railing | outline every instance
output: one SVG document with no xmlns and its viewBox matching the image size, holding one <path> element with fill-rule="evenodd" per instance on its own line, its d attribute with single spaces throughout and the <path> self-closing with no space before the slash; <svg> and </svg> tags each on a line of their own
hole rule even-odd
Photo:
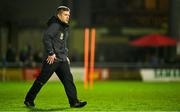
<svg viewBox="0 0 180 112">
<path fill-rule="evenodd" d="M 180 68 L 180 63 L 170 63 L 172 64 L 168 63 L 158 64 L 142 63 L 127 63 L 123 62 L 125 63 L 121 62 L 100 62 L 102 63 L 98 62 L 100 63 L 95 63 L 95 68 L 101 67 L 102 68 L 119 68 L 120 70 L 120 68 L 124 69 L 122 68 L 131 69 L 147 68 Z M 5 63 L 0 63 L 0 68 L 12 68 L 27 67 L 27 68 L 30 67 L 30 68 L 37 67 L 41 67 L 41 63 L 30 63 L 26 64 L 22 63 L 18 62 L 20 63 L 9 63 L 3 64 Z M 84 65 L 84 63 L 82 62 L 71 62 L 71 67 L 83 67 Z"/>
<path fill-rule="evenodd" d="M 106 75 L 106 77 L 104 80 L 141 80 L 143 79 L 142 74 L 142 70 L 145 75 L 149 75 L 161 76 L 167 78 L 171 77 L 169 78 L 176 80 L 180 80 L 180 74 L 179 76 L 180 70 L 180 64 L 157 64 L 155 65 L 147 63 L 124 63 L 104 62 L 102 63 L 95 63 L 95 69 L 96 79 L 94 80 L 103 80 L 103 79 Z M 33 80 L 39 75 L 41 67 L 41 63 L 24 64 L 22 63 L 5 63 L 7 64 L 0 63 L 0 81 L 8 81 L 15 80 L 19 81 L 26 80 Z M 74 63 L 74 62 L 70 64 L 71 68 L 71 72 L 75 71 L 73 74 L 76 74 L 75 77 L 81 77 L 82 81 L 84 79 L 82 79 L 84 72 L 84 63 L 82 62 L 78 62 Z M 103 71 L 104 69 L 106 72 L 105 74 Z M 150 74 L 149 74 L 149 70 L 152 73 Z M 77 69 L 78 67 L 78 71 L 77 73 Z"/>
</svg>

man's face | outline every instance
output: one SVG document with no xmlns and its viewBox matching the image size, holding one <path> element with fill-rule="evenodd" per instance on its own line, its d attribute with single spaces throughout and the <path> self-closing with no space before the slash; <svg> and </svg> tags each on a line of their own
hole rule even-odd
<svg viewBox="0 0 180 112">
<path fill-rule="evenodd" d="M 62 13 L 60 13 L 57 15 L 60 20 L 65 23 L 68 24 L 70 15 L 70 11 L 62 11 Z"/>
</svg>

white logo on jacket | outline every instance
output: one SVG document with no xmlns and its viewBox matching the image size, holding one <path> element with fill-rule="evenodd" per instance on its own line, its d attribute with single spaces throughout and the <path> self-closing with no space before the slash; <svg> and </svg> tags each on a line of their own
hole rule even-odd
<svg viewBox="0 0 180 112">
<path fill-rule="evenodd" d="M 60 33 L 60 39 L 63 40 L 63 38 L 64 34 L 62 33 Z"/>
</svg>

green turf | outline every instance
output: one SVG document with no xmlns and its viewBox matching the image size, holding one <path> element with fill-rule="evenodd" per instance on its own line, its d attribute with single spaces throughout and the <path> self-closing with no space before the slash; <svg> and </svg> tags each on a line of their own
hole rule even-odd
<svg viewBox="0 0 180 112">
<path fill-rule="evenodd" d="M 78 93 L 79 98 L 88 102 L 88 104 L 85 108 L 75 109 L 69 108 L 68 101 L 61 83 L 57 82 L 48 82 L 42 89 L 38 95 L 36 101 L 36 107 L 33 111 L 39 110 L 42 111 L 180 111 L 180 82 L 158 83 L 148 83 L 136 82 L 113 81 L 109 82 L 95 82 L 93 90 L 83 90 L 83 83 L 76 82 Z M 0 111 L 32 111 L 28 109 L 23 105 L 24 97 L 32 82 L 3 82 L 5 83 L 0 82 Z"/>
</svg>

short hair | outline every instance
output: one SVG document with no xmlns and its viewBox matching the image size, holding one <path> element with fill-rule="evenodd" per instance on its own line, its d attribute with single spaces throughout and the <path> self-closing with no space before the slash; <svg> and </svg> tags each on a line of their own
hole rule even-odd
<svg viewBox="0 0 180 112">
<path fill-rule="evenodd" d="M 66 6 L 59 6 L 56 10 L 56 15 L 60 13 L 60 14 L 64 11 L 70 11 L 70 9 Z"/>
</svg>

